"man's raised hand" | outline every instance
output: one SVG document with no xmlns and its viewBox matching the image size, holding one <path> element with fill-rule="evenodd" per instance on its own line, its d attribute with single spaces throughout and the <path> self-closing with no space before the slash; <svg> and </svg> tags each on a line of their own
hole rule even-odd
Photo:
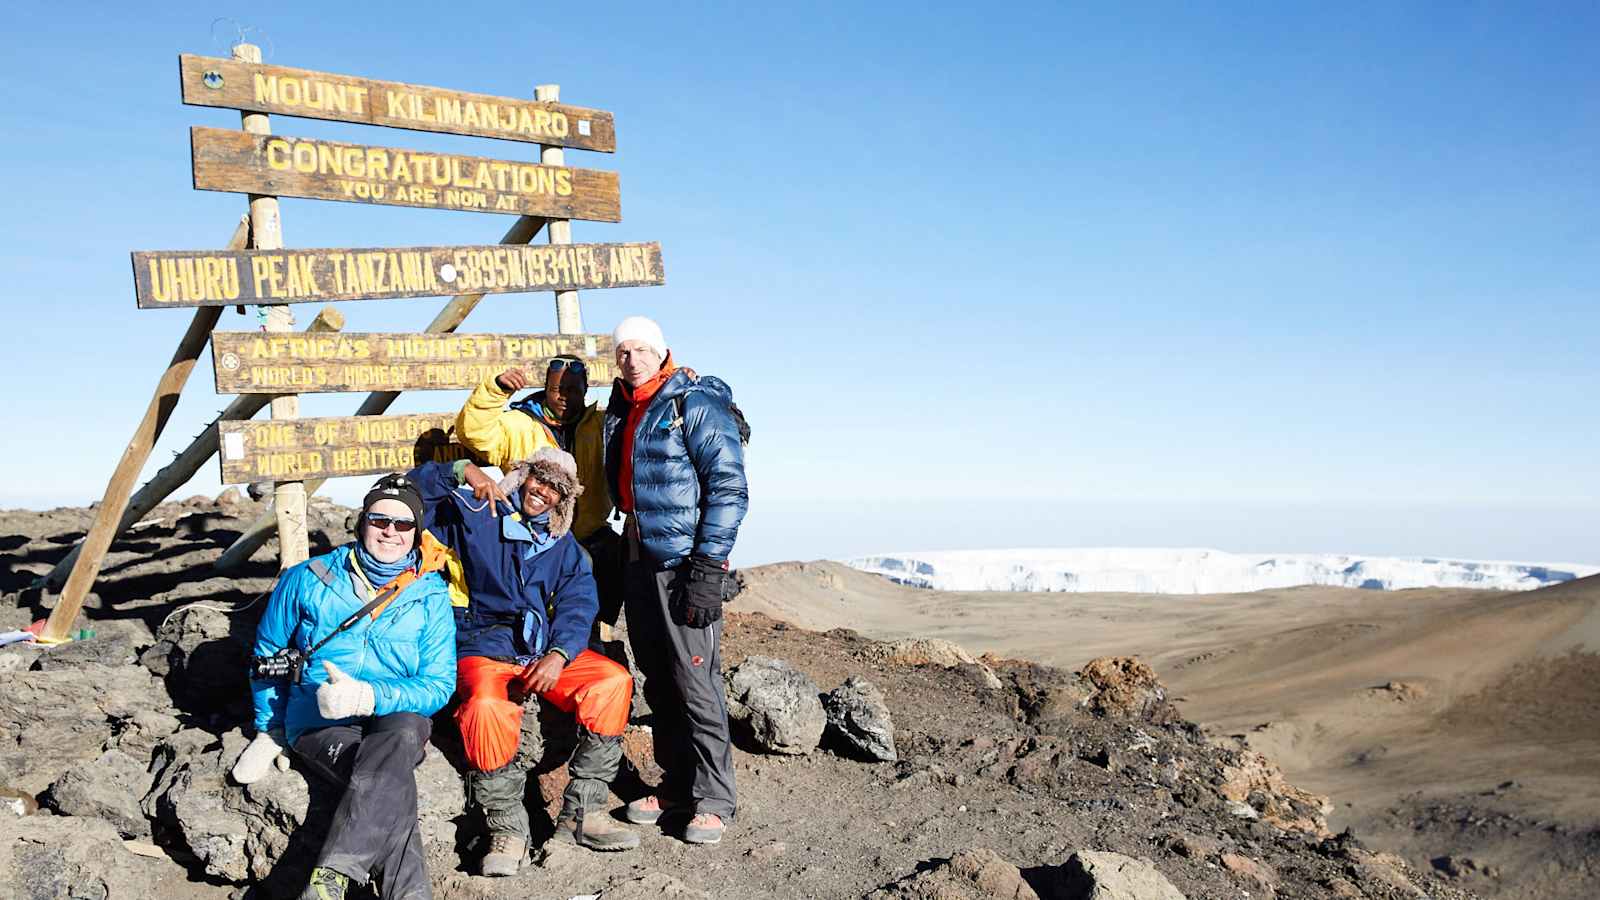
<svg viewBox="0 0 1600 900">
<path fill-rule="evenodd" d="M 505 370 L 496 377 L 496 384 L 509 394 L 513 394 L 518 391 L 526 388 L 529 384 L 527 374 L 521 369 L 516 367 Z"/>
</svg>

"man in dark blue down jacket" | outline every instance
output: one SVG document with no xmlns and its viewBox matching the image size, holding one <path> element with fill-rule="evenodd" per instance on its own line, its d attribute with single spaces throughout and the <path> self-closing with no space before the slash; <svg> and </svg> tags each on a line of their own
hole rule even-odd
<svg viewBox="0 0 1600 900">
<path fill-rule="evenodd" d="M 689 843 L 717 844 L 736 811 L 736 794 L 720 653 L 722 606 L 733 586 L 726 565 L 748 505 L 743 448 L 729 388 L 717 378 L 693 376 L 675 366 L 658 325 L 645 317 L 629 317 L 614 331 L 618 371 L 603 427 L 607 480 L 614 506 L 626 514 L 624 596 L 629 643 L 644 679 L 644 694 L 654 717 L 654 756 L 664 772 L 657 794 L 629 803 L 625 817 L 637 824 L 655 823 L 666 810 L 693 814 L 683 834 Z"/>
</svg>

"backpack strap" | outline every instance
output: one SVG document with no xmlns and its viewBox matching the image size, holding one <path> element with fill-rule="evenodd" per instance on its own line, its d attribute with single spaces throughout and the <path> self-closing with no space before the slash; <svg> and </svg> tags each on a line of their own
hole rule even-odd
<svg viewBox="0 0 1600 900">
<path fill-rule="evenodd" d="M 310 561 L 309 568 L 313 574 L 317 576 L 326 586 L 333 586 L 336 581 L 332 572 L 320 557 Z"/>
</svg>

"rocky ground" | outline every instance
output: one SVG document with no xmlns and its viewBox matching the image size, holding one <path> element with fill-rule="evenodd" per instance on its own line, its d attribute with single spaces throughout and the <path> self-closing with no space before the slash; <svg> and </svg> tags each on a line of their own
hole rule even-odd
<svg viewBox="0 0 1600 900">
<path fill-rule="evenodd" d="M 733 603 L 725 643 L 731 698 L 738 717 L 739 818 L 718 847 L 694 847 L 652 827 L 636 852 L 606 856 L 552 843 L 515 879 L 475 877 L 477 831 L 465 803 L 447 716 L 437 722 L 434 749 L 418 772 L 422 828 L 438 897 L 671 897 L 1078 898 L 1459 898 L 1473 895 L 1326 827 L 1328 800 L 1293 788 L 1266 757 L 1238 745 L 1213 741 L 1178 715 L 1152 671 L 1135 659 L 1107 657 L 1071 671 L 1019 661 L 972 657 L 948 641 L 870 641 L 850 631 L 812 632 L 739 610 Z M 51 649 L 25 645 L 0 648 L 0 874 L 0 897 L 282 897 L 297 893 L 334 797 L 293 770 L 244 788 L 228 782 L 225 772 L 248 739 L 243 655 L 275 567 L 269 546 L 243 572 L 213 574 L 209 564 L 259 509 L 234 493 L 164 506 L 114 546 L 82 622 L 94 637 Z M 29 586 L 67 551 L 89 522 L 86 510 L 0 513 L 0 631 L 46 616 L 54 599 Z M 313 553 L 348 539 L 349 510 L 313 503 Z M 630 733 L 630 757 L 649 778 L 648 712 L 640 709 Z M 546 797 L 559 789 L 559 769 L 541 779 Z"/>
</svg>

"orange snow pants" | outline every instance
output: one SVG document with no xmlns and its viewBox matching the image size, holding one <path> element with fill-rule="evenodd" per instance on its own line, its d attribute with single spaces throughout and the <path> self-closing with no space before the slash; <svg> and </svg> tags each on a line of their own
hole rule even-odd
<svg viewBox="0 0 1600 900">
<path fill-rule="evenodd" d="M 488 772 L 501 768 L 514 758 L 520 741 L 523 705 L 508 698 L 508 686 L 524 667 L 476 655 L 458 659 L 458 690 L 462 699 L 454 715 L 463 738 L 465 757 L 476 770 Z M 633 689 L 629 671 L 614 661 L 591 650 L 584 650 L 563 669 L 554 687 L 539 696 L 564 712 L 573 713 L 581 726 L 602 737 L 620 736 L 626 728 Z"/>
</svg>

